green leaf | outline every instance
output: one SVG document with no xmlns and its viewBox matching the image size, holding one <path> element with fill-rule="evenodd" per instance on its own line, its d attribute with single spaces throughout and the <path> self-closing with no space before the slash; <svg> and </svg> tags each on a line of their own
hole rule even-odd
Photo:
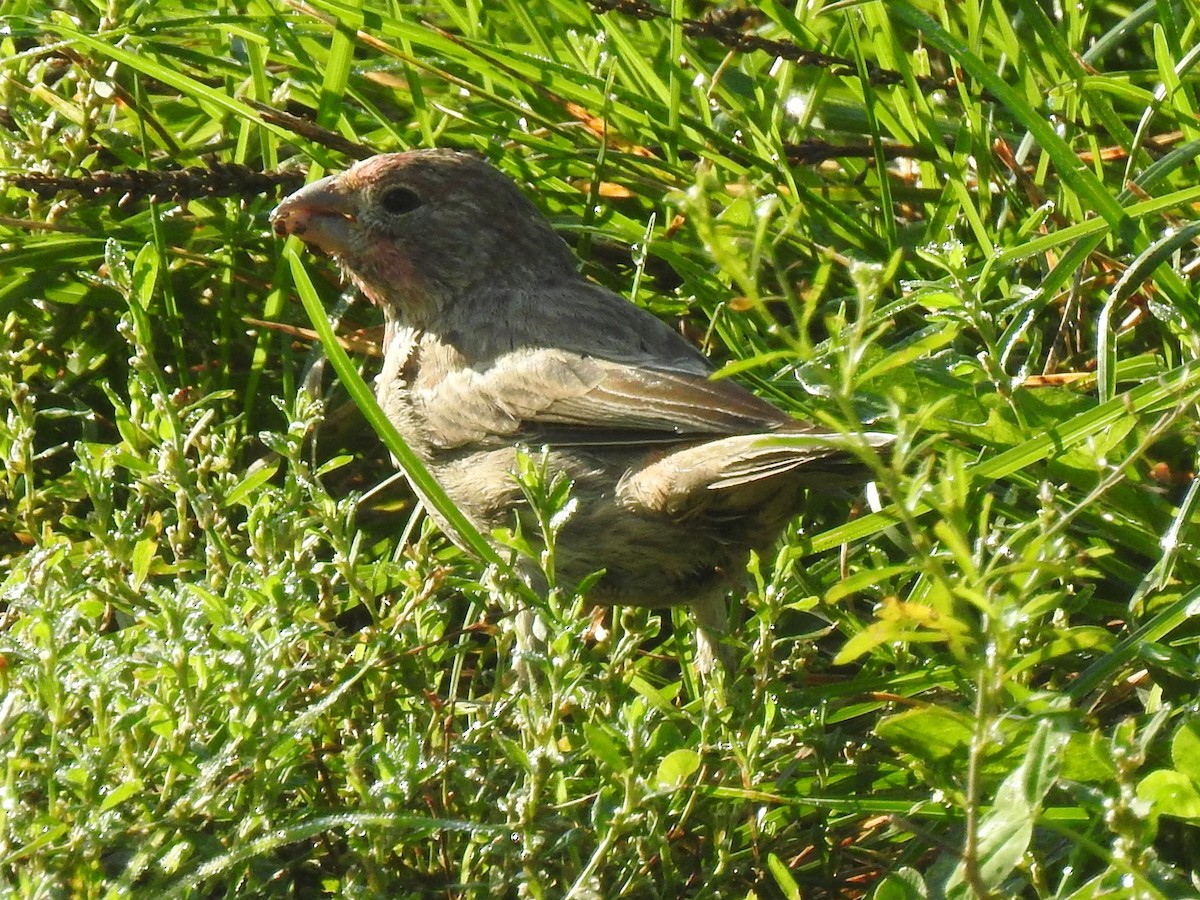
<svg viewBox="0 0 1200 900">
<path fill-rule="evenodd" d="M 783 861 L 775 853 L 769 853 L 767 859 L 767 865 L 780 891 L 787 900 L 801 900 L 802 896 L 799 886 Z"/>
<path fill-rule="evenodd" d="M 139 779 L 134 778 L 120 784 L 108 791 L 100 805 L 100 811 L 107 811 L 115 808 L 129 798 L 145 790 L 143 782 Z"/>
<path fill-rule="evenodd" d="M 604 726 L 594 723 L 586 723 L 583 727 L 586 742 L 593 755 L 600 760 L 609 768 L 615 772 L 620 773 L 627 771 L 629 767 L 629 762 L 614 738 L 609 733 Z"/>
<path fill-rule="evenodd" d="M 1061 764 L 1061 751 L 1067 741 L 1066 734 L 1054 729 L 1051 723 L 1042 721 L 1029 744 L 1022 763 L 1005 778 L 997 792 L 991 809 L 980 822 L 977 841 L 978 875 L 984 886 L 996 890 L 1020 863 L 1029 847 L 1045 796 L 1054 783 Z M 966 864 L 964 860 L 956 868 L 947 885 L 947 893 L 966 882 Z"/>
<path fill-rule="evenodd" d="M 280 459 L 257 459 L 247 470 L 245 476 L 225 495 L 224 502 L 226 506 L 241 505 L 247 507 L 253 506 L 254 501 L 253 496 L 261 486 L 269 481 L 273 477 L 280 467 Z"/>
<path fill-rule="evenodd" d="M 1172 759 L 1175 769 L 1188 777 L 1200 787 L 1200 721 L 1194 718 L 1184 722 L 1177 730 L 1172 740 L 1171 749 Z"/>
<path fill-rule="evenodd" d="M 940 707 L 931 706 L 923 708 L 905 711 L 882 720 L 875 728 L 876 735 L 896 749 L 928 762 L 937 762 L 948 759 L 963 759 L 970 744 L 974 728 L 971 717 Z"/>
<path fill-rule="evenodd" d="M 159 259 L 157 250 L 153 243 L 149 242 L 143 245 L 135 259 L 131 277 L 131 285 L 134 297 L 138 302 L 142 310 L 148 311 L 151 305 L 153 294 L 157 281 L 159 269 Z"/>
<path fill-rule="evenodd" d="M 135 591 L 139 591 L 145 581 L 157 552 L 158 542 L 156 538 L 146 537 L 136 542 L 131 558 L 131 571 L 130 580 L 131 586 Z"/>
<path fill-rule="evenodd" d="M 1164 815 L 1170 817 L 1200 822 L 1200 793 L 1195 782 L 1185 774 L 1173 769 L 1160 769 L 1151 772 L 1140 781 L 1136 790 L 1137 799 L 1150 806 L 1151 817 Z"/>
<path fill-rule="evenodd" d="M 701 766 L 701 756 L 695 751 L 684 747 L 670 752 L 661 760 L 656 773 L 656 781 L 660 789 L 680 788 Z"/>
<path fill-rule="evenodd" d="M 876 886 L 871 896 L 871 900 L 927 900 L 929 892 L 924 879 L 918 871 L 907 867 L 902 867 L 897 871 L 883 878 Z"/>
</svg>

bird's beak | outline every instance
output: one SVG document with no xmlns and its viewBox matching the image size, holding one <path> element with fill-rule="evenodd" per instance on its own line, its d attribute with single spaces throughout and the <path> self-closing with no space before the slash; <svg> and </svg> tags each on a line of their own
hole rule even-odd
<svg viewBox="0 0 1200 900">
<path fill-rule="evenodd" d="M 283 200 L 270 215 L 275 234 L 282 236 L 294 235 L 309 244 L 334 255 L 344 255 L 352 251 L 357 234 L 356 221 L 356 208 L 352 197 L 345 191 L 339 176 L 330 176 L 308 185 Z"/>
</svg>

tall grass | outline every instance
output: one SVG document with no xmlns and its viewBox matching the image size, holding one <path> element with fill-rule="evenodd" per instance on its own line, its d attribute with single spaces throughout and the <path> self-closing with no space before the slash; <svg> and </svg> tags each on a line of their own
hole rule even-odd
<svg viewBox="0 0 1200 900">
<path fill-rule="evenodd" d="M 915 3 L 760 4 L 744 16 L 686 2 L 392 2 L 48 4 L 13 0 L 0 7 L 0 521 L 0 879 L 14 896 L 612 896 L 1177 897 L 1198 892 L 1196 826 L 1200 821 L 1195 444 L 1197 333 L 1196 4 Z M 481 152 L 523 185 L 576 249 L 585 272 L 676 324 L 737 378 L 800 417 L 898 434 L 866 495 L 811 503 L 773 558 L 753 559 L 724 691 L 697 682 L 683 616 L 628 608 L 593 623 L 585 599 L 558 590 L 540 597 L 450 546 L 422 516 L 317 341 L 300 297 L 320 298 L 368 380 L 376 313 L 349 302 L 332 266 L 305 254 L 297 272 L 266 224 L 281 191 L 372 152 L 437 145 Z M 513 675 L 512 609 L 534 604 L 551 629 L 531 685 Z M 525 472 L 548 523 L 565 498 Z"/>
</svg>

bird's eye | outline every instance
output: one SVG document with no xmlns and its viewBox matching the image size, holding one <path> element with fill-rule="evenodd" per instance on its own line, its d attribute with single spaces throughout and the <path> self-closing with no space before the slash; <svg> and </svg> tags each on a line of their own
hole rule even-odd
<svg viewBox="0 0 1200 900">
<path fill-rule="evenodd" d="M 422 205 L 420 197 L 410 189 L 402 187 L 394 187 L 384 192 L 380 199 L 381 206 L 389 213 L 399 215 L 413 211 Z"/>
</svg>

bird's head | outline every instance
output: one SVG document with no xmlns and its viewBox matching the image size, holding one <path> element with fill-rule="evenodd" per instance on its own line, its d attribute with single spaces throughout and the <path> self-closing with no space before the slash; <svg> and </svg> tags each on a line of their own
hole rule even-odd
<svg viewBox="0 0 1200 900">
<path fill-rule="evenodd" d="M 520 287 L 575 271 L 571 254 L 543 216 L 507 177 L 480 159 L 450 150 L 422 150 L 380 155 L 361 161 L 345 172 L 316 181 L 286 198 L 272 213 L 271 221 L 278 236 L 293 235 L 335 257 L 355 284 L 390 316 L 416 324 L 462 295 L 484 288 Z"/>
</svg>

